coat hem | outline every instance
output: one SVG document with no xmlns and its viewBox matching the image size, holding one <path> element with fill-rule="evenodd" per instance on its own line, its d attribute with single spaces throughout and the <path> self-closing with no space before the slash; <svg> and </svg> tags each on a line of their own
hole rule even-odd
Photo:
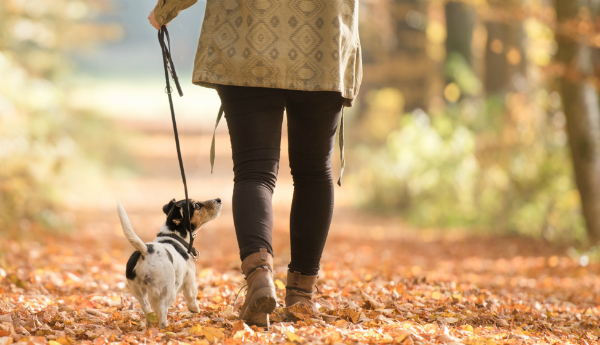
<svg viewBox="0 0 600 345">
<path fill-rule="evenodd" d="M 265 86 L 247 85 L 246 83 L 239 81 L 235 81 L 231 83 L 225 83 L 211 82 L 194 77 L 192 83 L 196 85 L 215 89 L 217 85 L 247 86 L 262 87 L 269 87 Z M 320 88 L 319 90 L 308 90 L 300 88 L 282 87 L 278 87 L 281 89 L 295 90 L 306 91 L 336 91 L 341 93 L 344 100 L 343 106 L 348 107 L 352 107 L 354 102 L 354 98 L 344 97 L 344 92 L 338 89 L 331 87 Z M 352 92 L 347 91 L 346 94 L 351 94 Z"/>
</svg>

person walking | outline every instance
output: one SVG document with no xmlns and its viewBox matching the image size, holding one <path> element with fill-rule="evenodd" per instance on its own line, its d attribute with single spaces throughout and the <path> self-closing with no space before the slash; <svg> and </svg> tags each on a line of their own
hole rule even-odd
<svg viewBox="0 0 600 345">
<path fill-rule="evenodd" d="M 284 109 L 287 115 L 289 161 L 294 187 L 290 218 L 291 261 L 288 267 L 285 302 L 286 307 L 299 303 L 309 306 L 317 314 L 317 309 L 312 297 L 332 217 L 334 201 L 333 179 L 331 166 L 336 130 L 340 127 L 340 146 L 342 162 L 339 184 L 343 170 L 343 108 L 352 106 L 362 80 L 362 65 L 358 26 L 358 0 L 207 0 L 194 66 L 192 82 L 197 85 L 214 88 L 220 97 L 231 140 L 234 177 L 232 204 L 234 225 L 239 246 L 242 270 L 248 285 L 246 299 L 240 311 L 240 318 L 250 325 L 269 327 L 269 315 L 277 305 L 272 273 L 273 269 L 272 230 L 273 226 L 272 198 L 279 168 L 281 132 Z M 157 29 L 173 20 L 181 11 L 193 5 L 198 0 L 159 0 L 149 17 L 150 23 Z"/>
</svg>

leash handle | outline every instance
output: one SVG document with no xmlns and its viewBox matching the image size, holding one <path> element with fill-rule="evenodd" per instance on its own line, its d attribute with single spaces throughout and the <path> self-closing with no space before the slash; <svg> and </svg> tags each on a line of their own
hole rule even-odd
<svg viewBox="0 0 600 345">
<path fill-rule="evenodd" d="M 188 195 L 187 186 L 181 151 L 172 98 L 171 94 L 172 92 L 169 79 L 169 71 L 176 85 L 179 95 L 183 97 L 183 92 L 182 92 L 171 56 L 170 49 L 170 38 L 166 26 L 163 24 L 158 32 L 158 38 L 162 51 L 163 61 L 166 83 L 166 93 L 167 91 L 169 101 L 174 134 L 180 170 L 184 188 L 187 211 L 187 218 L 189 227 L 188 231 L 190 234 L 190 240 L 188 250 L 188 252 L 195 261 L 197 257 L 197 252 L 193 247 L 194 236 L 191 228 L 190 211 L 191 213 Z M 165 36 L 166 40 L 167 44 L 165 44 Z"/>
<path fill-rule="evenodd" d="M 176 72 L 174 64 L 171 57 L 170 39 L 168 31 L 165 25 L 162 25 L 160 30 L 158 32 L 158 37 L 161 48 L 163 55 L 163 59 L 165 66 L 165 76 L 167 80 L 167 86 L 169 86 L 167 71 L 169 71 L 174 81 L 180 97 L 182 97 L 183 93 Z M 167 88 L 168 92 L 166 93 L 171 93 L 170 87 Z M 166 45 L 165 42 L 165 36 L 166 38 Z"/>
</svg>

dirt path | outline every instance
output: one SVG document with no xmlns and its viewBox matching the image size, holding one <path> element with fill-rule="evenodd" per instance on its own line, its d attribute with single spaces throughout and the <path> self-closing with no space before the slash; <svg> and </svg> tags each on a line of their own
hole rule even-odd
<svg viewBox="0 0 600 345">
<path fill-rule="evenodd" d="M 16 340 L 26 344 L 46 343 L 51 340 L 66 345 L 76 342 L 107 343 L 171 342 L 184 344 L 233 343 L 390 343 L 419 344 L 442 343 L 491 344 L 597 344 L 599 335 L 600 295 L 600 266 L 583 258 L 566 256 L 567 248 L 522 238 L 498 237 L 480 237 L 428 229 L 412 229 L 397 219 L 375 217 L 353 208 L 353 191 L 348 188 L 336 188 L 336 208 L 329 238 L 323 258 L 319 282 L 321 310 L 330 316 L 312 316 L 296 311 L 304 321 L 295 323 L 287 322 L 281 308 L 272 317 L 274 325 L 269 333 L 235 322 L 235 308 L 231 309 L 237 291 L 243 285 L 230 208 L 233 175 L 227 135 L 222 132 L 217 136 L 217 157 L 214 175 L 210 175 L 208 160 L 210 135 L 184 129 L 181 137 L 191 196 L 198 199 L 220 197 L 225 201 L 222 215 L 201 232 L 195 244 L 202 254 L 197 263 L 201 314 L 190 315 L 180 297 L 169 316 L 172 327 L 165 331 L 148 330 L 125 283 L 125 264 L 132 249 L 123 237 L 115 210 L 116 199 L 124 205 L 137 232 L 144 240 L 151 240 L 163 220 L 162 205 L 172 198 L 183 195 L 171 133 L 147 125 L 132 144 L 139 175 L 123 174 L 70 196 L 77 228 L 73 234 L 54 234 L 26 241 L 7 240 L 0 244 L 0 345 Z M 283 300 L 286 266 L 289 260 L 288 219 L 292 188 L 284 144 L 279 179 L 274 199 L 276 220 L 274 232 L 275 268 L 279 297 Z"/>
</svg>

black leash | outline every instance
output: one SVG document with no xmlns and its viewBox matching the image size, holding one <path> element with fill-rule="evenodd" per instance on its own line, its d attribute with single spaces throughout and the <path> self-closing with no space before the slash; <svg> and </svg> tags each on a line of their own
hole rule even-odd
<svg viewBox="0 0 600 345">
<path fill-rule="evenodd" d="M 180 146 L 172 98 L 171 94 L 172 90 L 169 79 L 169 72 L 170 72 L 180 97 L 184 95 L 183 94 L 175 69 L 171 56 L 170 49 L 170 38 L 166 26 L 162 25 L 160 30 L 158 32 L 158 38 L 162 51 L 163 61 L 166 83 L 166 87 L 165 91 L 168 95 L 174 134 L 180 170 L 184 187 L 186 201 L 188 224 L 190 228 L 186 230 L 190 233 L 190 240 L 188 248 L 188 252 L 195 261 L 197 258 L 197 250 L 193 248 L 194 234 L 192 233 L 190 217 L 190 207 L 188 195 L 187 186 Z M 165 36 L 167 41 L 165 45 Z"/>
</svg>

